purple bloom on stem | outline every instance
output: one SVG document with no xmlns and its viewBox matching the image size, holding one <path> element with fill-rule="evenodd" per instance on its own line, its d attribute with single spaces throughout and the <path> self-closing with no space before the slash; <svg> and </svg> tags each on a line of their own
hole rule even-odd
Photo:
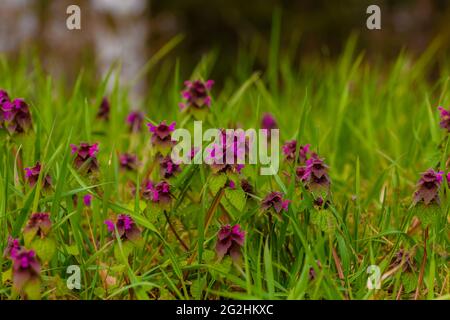
<svg viewBox="0 0 450 320">
<path fill-rule="evenodd" d="M 440 112 L 440 124 L 441 128 L 446 129 L 448 133 L 449 131 L 450 133 L 450 110 L 447 110 L 440 106 L 438 109 Z"/>
<path fill-rule="evenodd" d="M 109 120 L 110 108 L 110 104 L 107 98 L 105 96 L 102 100 L 97 113 L 97 118 L 107 121 Z"/>
<path fill-rule="evenodd" d="M 273 129 L 277 129 L 278 127 L 277 123 L 275 119 L 271 113 L 265 113 L 262 118 L 261 123 L 261 127 L 264 131 L 264 132 L 270 139 L 271 135 L 271 130 Z"/>
<path fill-rule="evenodd" d="M 149 128 L 149 130 L 152 134 L 151 140 L 153 145 L 157 145 L 166 147 L 170 147 L 172 146 L 174 142 L 172 141 L 171 134 L 175 129 L 176 122 L 173 122 L 169 125 L 166 124 L 166 121 L 162 121 L 159 125 L 156 126 L 150 123 L 147 124 Z"/>
<path fill-rule="evenodd" d="M 35 251 L 31 250 L 21 249 L 12 257 L 13 261 L 13 285 L 16 290 L 21 290 L 29 281 L 38 280 L 40 274 L 41 268 L 40 264 L 37 259 Z"/>
<path fill-rule="evenodd" d="M 135 171 L 138 165 L 137 156 L 133 154 L 125 153 L 119 156 L 120 167 L 125 170 L 130 171 Z"/>
<path fill-rule="evenodd" d="M 8 236 L 8 241 L 7 246 L 4 251 L 4 257 L 8 257 L 12 259 L 16 256 L 18 252 L 21 248 L 20 244 L 19 239 L 16 239 L 10 236 Z"/>
<path fill-rule="evenodd" d="M 261 204 L 261 208 L 264 210 L 268 210 L 272 208 L 279 214 L 282 210 L 287 211 L 290 200 L 287 200 L 283 199 L 283 194 L 280 192 L 275 191 L 270 193 L 262 200 Z"/>
<path fill-rule="evenodd" d="M 216 245 L 216 252 L 220 261 L 225 255 L 230 255 L 230 256 L 234 262 L 239 262 L 241 255 L 241 247 L 243 246 L 245 239 L 245 232 L 240 229 L 242 228 L 238 225 L 234 225 L 232 228 L 230 225 L 222 226 L 218 233 L 218 239 Z"/>
<path fill-rule="evenodd" d="M 92 144 L 82 142 L 79 146 L 71 144 L 72 154 L 76 154 L 75 158 L 74 163 L 77 169 L 84 168 L 87 173 L 92 173 L 98 170 L 98 161 L 95 155 L 99 152 L 98 143 Z"/>
<path fill-rule="evenodd" d="M 6 129 L 12 134 L 15 133 L 23 133 L 28 131 L 32 123 L 31 116 L 28 105 L 26 103 L 23 99 L 15 99 L 12 101 L 5 101 L 1 106 Z"/>
<path fill-rule="evenodd" d="M 165 181 L 162 181 L 154 185 L 154 183 L 150 181 L 149 180 L 146 184 L 142 193 L 144 198 L 153 202 L 165 205 L 170 203 L 171 199 L 170 185 Z"/>
<path fill-rule="evenodd" d="M 186 101 L 179 104 L 181 110 L 185 109 L 189 107 L 199 109 L 206 107 L 204 106 L 210 107 L 211 103 L 211 96 L 208 94 L 214 83 L 214 80 L 208 80 L 205 82 L 198 80 L 195 81 L 184 81 L 185 89 L 182 93 L 182 98 Z"/>
<path fill-rule="evenodd" d="M 134 111 L 127 116 L 127 117 L 126 121 L 130 128 L 130 131 L 133 132 L 138 132 L 141 130 L 144 119 L 144 115 L 142 112 Z"/>
<path fill-rule="evenodd" d="M 314 190 L 324 188 L 328 189 L 330 185 L 330 179 L 328 175 L 328 165 L 324 164 L 323 159 L 319 158 L 317 154 L 313 154 L 310 159 L 306 160 L 306 165 L 303 176 L 301 179 L 306 182 L 310 190 Z"/>
<path fill-rule="evenodd" d="M 248 194 L 253 194 L 254 192 L 253 188 L 249 181 L 245 179 L 241 180 L 241 187 L 243 190 L 247 195 L 248 197 Z"/>
<path fill-rule="evenodd" d="M 42 238 L 49 234 L 52 224 L 50 218 L 49 213 L 45 212 L 40 212 L 38 213 L 33 213 L 26 226 L 24 229 L 24 233 L 32 233 L 32 234 Z"/>
<path fill-rule="evenodd" d="M 248 142 L 245 138 L 245 134 L 238 135 L 227 133 L 226 130 L 221 130 L 220 144 L 213 144 L 212 148 L 207 148 L 206 151 L 208 154 L 206 158 L 207 162 L 215 173 L 235 172 L 240 173 L 244 165 L 238 162 L 245 162 L 245 155 L 248 149 Z"/>
<path fill-rule="evenodd" d="M 91 194 L 86 194 L 83 198 L 83 202 L 86 207 L 90 207 L 92 202 L 92 198 L 93 198 Z"/>
<path fill-rule="evenodd" d="M 25 168 L 25 176 L 26 180 L 28 180 L 30 186 L 33 187 L 36 183 L 38 180 L 41 170 L 41 166 L 40 162 L 37 162 L 35 166 L 31 167 Z M 43 189 L 47 189 L 51 187 L 52 183 L 52 179 L 51 179 L 50 175 L 47 174 L 43 179 L 42 183 Z"/>
<path fill-rule="evenodd" d="M 162 177 L 167 179 L 175 175 L 175 173 L 180 171 L 179 164 L 178 164 L 174 162 L 173 161 L 169 155 L 161 158 L 160 163 L 160 173 Z"/>
<path fill-rule="evenodd" d="M 295 140 L 290 140 L 292 141 L 287 141 L 282 147 L 283 154 L 285 155 L 285 159 L 288 161 L 294 161 L 296 156 L 297 145 L 297 141 Z M 310 151 L 310 144 L 305 144 L 307 145 L 300 146 L 299 151 L 298 162 L 301 164 L 305 164 L 307 159 L 308 159 L 308 155 Z"/>
<path fill-rule="evenodd" d="M 427 171 L 423 173 L 417 185 L 417 189 L 414 194 L 414 205 L 422 201 L 426 205 L 433 204 L 431 203 L 439 204 L 439 187 L 442 182 L 443 178 L 443 172 L 436 172 L 432 169 L 428 169 Z"/>
<path fill-rule="evenodd" d="M 107 227 L 108 231 L 114 235 L 116 226 L 118 233 L 122 240 L 129 240 L 133 241 L 137 240 L 140 236 L 141 232 L 131 217 L 127 215 L 123 214 L 119 214 L 119 215 L 115 224 L 112 220 L 105 220 L 104 224 L 105 223 Z"/>
<path fill-rule="evenodd" d="M 231 189 L 235 189 L 236 187 L 235 182 L 232 180 L 229 181 L 229 186 Z"/>
<path fill-rule="evenodd" d="M 3 112 L 3 106 L 5 103 L 10 101 L 8 93 L 4 90 L 0 90 L 0 128 L 4 127 L 3 126 L 4 117 Z"/>
</svg>

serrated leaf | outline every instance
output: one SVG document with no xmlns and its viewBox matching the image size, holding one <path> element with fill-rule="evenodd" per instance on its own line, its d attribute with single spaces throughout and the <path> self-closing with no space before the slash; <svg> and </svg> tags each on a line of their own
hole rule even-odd
<svg viewBox="0 0 450 320">
<path fill-rule="evenodd" d="M 225 191 L 225 195 L 226 197 L 235 208 L 240 211 L 243 211 L 244 208 L 246 203 L 246 195 L 245 193 L 242 189 L 238 188 L 236 189 L 226 189 Z"/>
<path fill-rule="evenodd" d="M 209 180 L 209 187 L 213 194 L 215 194 L 224 186 L 227 181 L 228 177 L 226 175 L 222 174 L 212 174 Z"/>
<path fill-rule="evenodd" d="M 56 251 L 56 243 L 54 239 L 50 238 L 38 238 L 33 241 L 30 247 L 31 249 L 35 250 L 36 253 L 39 258 L 43 261 L 47 262 L 51 260 Z"/>
</svg>

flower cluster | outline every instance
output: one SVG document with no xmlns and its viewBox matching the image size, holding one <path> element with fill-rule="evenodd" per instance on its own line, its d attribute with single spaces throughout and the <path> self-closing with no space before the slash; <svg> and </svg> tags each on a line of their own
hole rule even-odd
<svg viewBox="0 0 450 320">
<path fill-rule="evenodd" d="M 168 205 L 171 201 L 171 194 L 170 187 L 169 183 L 165 181 L 161 181 L 155 185 L 152 181 L 147 181 L 144 186 L 142 193 L 143 197 L 147 200 L 163 205 Z"/>
<path fill-rule="evenodd" d="M 417 185 L 417 189 L 414 194 L 414 205 L 419 204 L 417 203 L 422 203 L 426 205 L 435 204 L 440 204 L 439 195 L 439 189 L 441 184 L 443 180 L 443 172 L 437 172 L 432 169 L 428 169 L 427 171 L 423 173 Z"/>
<path fill-rule="evenodd" d="M 283 199 L 283 195 L 281 192 L 275 191 L 270 193 L 262 200 L 261 204 L 261 208 L 266 211 L 272 208 L 276 211 L 275 212 L 279 214 L 282 210 L 287 211 L 289 206 L 290 200 L 287 200 Z"/>
<path fill-rule="evenodd" d="M 282 147 L 282 150 L 286 160 L 289 161 L 294 161 L 296 156 L 297 146 L 297 141 L 295 140 L 289 140 L 291 141 L 287 141 Z M 310 151 L 310 145 L 306 144 L 299 147 L 298 162 L 300 164 L 305 164 L 306 161 L 308 157 L 308 155 Z"/>
<path fill-rule="evenodd" d="M 160 173 L 163 178 L 167 179 L 173 177 L 176 173 L 180 171 L 180 169 L 179 164 L 174 162 L 170 156 L 169 154 L 168 156 L 160 158 Z"/>
<path fill-rule="evenodd" d="M 40 275 L 41 267 L 34 250 L 27 250 L 23 248 L 18 251 L 11 257 L 13 262 L 13 285 L 15 289 L 19 291 L 26 286 L 30 282 L 38 281 Z"/>
<path fill-rule="evenodd" d="M 241 247 L 243 246 L 245 239 L 245 232 L 241 230 L 240 225 L 234 225 L 232 228 L 229 224 L 221 227 L 218 233 L 218 237 L 216 245 L 216 252 L 220 261 L 225 255 L 229 255 L 235 263 L 239 262 L 242 254 L 241 251 Z"/>
<path fill-rule="evenodd" d="M 40 162 L 37 162 L 35 166 L 31 167 L 25 168 L 25 175 L 26 179 L 31 187 L 32 187 L 37 183 L 39 176 L 41 172 L 41 166 Z M 50 188 L 52 184 L 52 180 L 50 176 L 50 175 L 47 174 L 42 180 L 42 185 L 44 189 L 48 189 Z"/>
<path fill-rule="evenodd" d="M 98 162 L 96 156 L 99 150 L 98 143 L 91 144 L 83 142 L 78 146 L 71 143 L 72 154 L 75 155 L 74 164 L 77 169 L 84 169 L 88 173 L 93 173 L 97 171 L 99 167 Z"/>
<path fill-rule="evenodd" d="M 208 80 L 205 82 L 198 80 L 193 81 L 185 81 L 185 89 L 182 93 L 182 97 L 186 101 L 179 104 L 180 109 L 193 108 L 197 109 L 201 109 L 205 107 L 210 107 L 211 103 L 211 96 L 208 94 L 214 84 L 214 80 Z"/>
<path fill-rule="evenodd" d="M 274 129 L 278 129 L 278 125 L 275 119 L 272 114 L 268 113 L 264 113 L 262 118 L 261 121 L 261 127 L 268 138 L 272 137 L 271 136 L 271 130 Z"/>
<path fill-rule="evenodd" d="M 107 225 L 107 230 L 113 235 L 115 235 L 115 227 L 121 239 L 122 240 L 128 240 L 135 241 L 140 238 L 141 232 L 131 217 L 127 215 L 123 214 L 119 214 L 115 223 L 111 220 L 106 220 L 103 222 Z"/>
<path fill-rule="evenodd" d="M 446 130 L 448 131 L 446 132 L 450 132 L 450 109 L 448 110 L 447 110 L 442 107 L 438 107 L 438 108 L 440 112 L 440 127 Z"/>
<path fill-rule="evenodd" d="M 171 134 L 175 129 L 176 122 L 173 122 L 169 125 L 166 124 L 166 121 L 162 121 L 159 125 L 156 126 L 150 123 L 148 123 L 149 130 L 152 134 L 151 141 L 153 146 L 157 147 L 158 151 L 162 152 L 165 156 L 174 144 L 174 142 L 172 139 Z"/>
<path fill-rule="evenodd" d="M 33 213 L 27 224 L 24 229 L 24 234 L 31 234 L 32 236 L 36 236 L 42 238 L 48 235 L 51 229 L 52 224 L 50 218 L 49 213 L 44 212 L 40 212 L 38 213 Z"/>
<path fill-rule="evenodd" d="M 214 173 L 220 173 L 233 172 L 240 173 L 244 166 L 244 164 L 239 164 L 245 162 L 245 156 L 248 152 L 248 142 L 245 137 L 245 135 L 228 134 L 225 130 L 221 130 L 221 135 L 219 138 L 220 143 L 216 143 L 206 150 L 208 153 L 206 159 L 206 163 L 209 163 Z"/>
<path fill-rule="evenodd" d="M 22 99 L 18 98 L 10 100 L 9 96 L 6 91 L 0 89 L 0 128 L 5 127 L 10 134 L 18 134 L 27 132 L 31 128 L 32 122 L 28 104 Z"/>
<path fill-rule="evenodd" d="M 144 115 L 142 112 L 134 111 L 128 115 L 126 119 L 126 123 L 128 124 L 130 132 L 138 132 L 141 130 L 144 119 Z"/>
<path fill-rule="evenodd" d="M 125 153 L 120 155 L 119 156 L 120 167 L 127 171 L 134 171 L 137 169 L 138 163 L 137 156 L 133 154 Z"/>
</svg>

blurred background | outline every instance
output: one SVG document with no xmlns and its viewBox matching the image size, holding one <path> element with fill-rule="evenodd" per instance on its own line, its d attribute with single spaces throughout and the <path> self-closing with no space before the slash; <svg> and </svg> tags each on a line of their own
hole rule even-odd
<svg viewBox="0 0 450 320">
<path fill-rule="evenodd" d="M 97 70 L 100 77 L 114 61 L 121 60 L 123 80 L 132 79 L 153 54 L 177 34 L 184 34 L 183 41 L 169 54 L 179 59 L 182 73 L 188 74 L 206 53 L 214 51 L 217 58 L 212 77 L 219 80 L 227 75 L 238 59 L 242 59 L 243 49 L 251 58 L 252 68 L 264 70 L 269 60 L 271 40 L 279 43 L 280 54 L 287 53 L 293 62 L 326 57 L 332 59 L 340 54 L 351 33 L 358 36 L 357 49 L 364 50 L 368 59 L 393 59 L 402 49 L 414 56 L 420 55 L 438 37 L 440 44 L 439 55 L 449 56 L 450 32 L 450 0 L 339 0 L 335 1 L 319 0 L 285 1 L 281 0 L 247 1 L 235 0 L 34 0 L 0 0 L 0 51 L 13 59 L 21 52 L 37 52 L 46 68 L 52 75 L 72 81 L 81 68 Z M 367 30 L 366 25 L 366 9 L 371 3 L 381 6 L 382 20 L 382 30 Z M 72 3 L 81 7 L 81 30 L 69 31 L 66 27 L 66 9 Z M 272 33 L 279 27 L 280 39 L 273 39 Z M 139 85 L 145 89 L 145 81 Z"/>
</svg>

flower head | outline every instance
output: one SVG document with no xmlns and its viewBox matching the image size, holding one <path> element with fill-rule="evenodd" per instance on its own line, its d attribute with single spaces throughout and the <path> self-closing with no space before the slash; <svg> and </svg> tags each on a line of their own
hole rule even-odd
<svg viewBox="0 0 450 320">
<path fill-rule="evenodd" d="M 16 239 L 10 236 L 8 236 L 8 242 L 6 247 L 4 251 L 4 257 L 14 258 L 17 254 L 21 248 L 19 240 L 20 239 Z"/>
<path fill-rule="evenodd" d="M 32 124 L 31 115 L 27 103 L 22 99 L 14 99 L 13 101 L 5 100 L 6 98 L 4 95 L 3 99 L 4 101 L 1 106 L 3 113 L 3 115 L 5 126 L 9 133 L 12 134 L 16 133 L 18 134 L 26 132 L 30 129 Z"/>
<path fill-rule="evenodd" d="M 285 143 L 282 147 L 283 154 L 285 155 L 285 159 L 288 161 L 294 161 L 296 156 L 297 146 L 297 141 L 295 140 L 290 140 Z M 310 144 L 308 144 L 300 146 L 299 150 L 298 161 L 301 164 L 305 164 L 307 159 L 308 159 L 308 155 L 310 151 Z"/>
<path fill-rule="evenodd" d="M 241 247 L 243 246 L 245 239 L 245 232 L 241 230 L 240 225 L 234 225 L 233 227 L 229 225 L 224 225 L 226 226 L 222 226 L 218 233 L 218 237 L 216 245 L 216 253 L 220 260 L 226 255 L 228 255 L 236 262 L 240 261 L 241 255 Z"/>
<path fill-rule="evenodd" d="M 118 233 L 122 240 L 129 240 L 133 241 L 137 240 L 140 236 L 141 232 L 131 217 L 127 215 L 123 214 L 119 214 L 115 223 L 111 220 L 105 220 L 104 224 L 105 223 L 107 227 L 108 231 L 114 235 L 115 231 L 115 228 L 117 228 Z"/>
<path fill-rule="evenodd" d="M 270 138 L 271 136 L 271 130 L 274 129 L 278 129 L 278 127 L 277 123 L 275 119 L 271 113 L 265 113 L 262 118 L 261 121 L 261 127 L 264 131 L 265 135 Z"/>
<path fill-rule="evenodd" d="M 104 97 L 101 102 L 99 109 L 96 116 L 98 119 L 102 119 L 108 121 L 109 119 L 110 109 L 110 105 L 109 100 L 105 97 Z"/>
<path fill-rule="evenodd" d="M 21 290 L 29 281 L 38 280 L 40 274 L 41 268 L 40 264 L 37 259 L 36 253 L 32 250 L 21 249 L 12 257 L 13 261 L 13 285 L 16 290 Z"/>
<path fill-rule="evenodd" d="M 35 166 L 31 167 L 25 168 L 25 176 L 26 180 L 28 180 L 30 186 L 33 187 L 36 183 L 38 180 L 39 176 L 41 172 L 41 166 L 40 162 L 37 162 Z M 50 175 L 47 174 L 43 179 L 42 184 L 44 189 L 46 189 L 50 188 L 52 184 L 52 180 L 50 176 Z"/>
<path fill-rule="evenodd" d="M 3 112 L 3 106 L 5 103 L 10 101 L 8 93 L 5 90 L 1 90 L 0 88 L 0 128 L 4 127 L 3 126 L 4 117 Z"/>
<path fill-rule="evenodd" d="M 440 112 L 440 124 L 441 128 L 446 129 L 448 133 L 449 131 L 450 133 L 450 110 L 447 110 L 440 106 L 438 108 Z"/>
<path fill-rule="evenodd" d="M 264 210 L 268 210 L 272 208 L 274 209 L 276 213 L 280 213 L 282 210 L 287 211 L 289 206 L 290 200 L 287 200 L 283 199 L 283 194 L 280 192 L 275 191 L 270 193 L 262 200 L 261 204 L 261 208 Z"/>
<path fill-rule="evenodd" d="M 149 130 L 152 134 L 151 141 L 154 146 L 160 146 L 166 148 L 171 148 L 174 143 L 171 138 L 171 134 L 175 129 L 176 122 L 173 122 L 169 125 L 166 124 L 166 121 L 162 121 L 159 125 L 156 126 L 150 123 L 147 124 L 149 128 Z"/>
<path fill-rule="evenodd" d="M 119 156 L 120 167 L 125 170 L 130 171 L 135 171 L 138 165 L 138 163 L 137 156 L 133 154 L 125 153 Z"/>
<path fill-rule="evenodd" d="M 83 198 L 83 202 L 86 207 L 90 207 L 92 202 L 92 198 L 93 198 L 91 194 L 86 194 Z"/>
<path fill-rule="evenodd" d="M 201 109 L 205 107 L 210 107 L 211 103 L 211 96 L 208 94 L 214 83 L 214 80 L 208 80 L 205 82 L 198 80 L 193 81 L 185 81 L 185 89 L 182 93 L 182 98 L 186 101 L 179 104 L 180 109 L 193 108 L 197 109 Z"/>
<path fill-rule="evenodd" d="M 304 169 L 304 173 L 301 179 L 306 182 L 307 185 L 310 190 L 315 190 L 323 188 L 329 189 L 330 183 L 330 179 L 328 175 L 328 166 L 324 163 L 323 159 L 319 158 L 317 154 L 313 154 L 306 162 L 306 165 Z"/>
<path fill-rule="evenodd" d="M 48 235 L 51 229 L 52 224 L 50 218 L 49 213 L 44 212 L 41 212 L 37 213 L 33 213 L 27 224 L 24 229 L 24 233 L 29 233 L 33 235 L 33 236 L 37 236 L 42 238 Z"/>
<path fill-rule="evenodd" d="M 92 173 L 98 170 L 99 166 L 96 156 L 99 150 L 98 143 L 91 144 L 83 142 L 78 146 L 73 144 L 71 145 L 72 153 L 76 155 L 75 158 L 74 163 L 77 169 L 84 168 L 87 173 Z"/>
<path fill-rule="evenodd" d="M 248 152 L 249 148 L 248 140 L 246 139 L 245 134 L 237 134 L 234 132 L 229 132 L 225 130 L 220 130 L 219 143 L 214 143 L 211 147 L 206 149 L 207 154 L 206 158 L 207 162 L 215 173 L 235 172 L 239 174 L 244 167 L 243 163 L 245 160 L 245 156 Z"/>
<path fill-rule="evenodd" d="M 168 156 L 164 157 L 161 157 L 160 162 L 160 173 L 163 178 L 167 179 L 175 175 L 176 173 L 180 171 L 179 164 L 173 161 L 169 154 Z"/>
<path fill-rule="evenodd" d="M 422 202 L 426 205 L 433 204 L 431 203 L 439 204 L 439 187 L 442 182 L 443 178 L 443 172 L 436 172 L 432 169 L 428 169 L 427 171 L 423 173 L 417 185 L 417 189 L 414 194 L 414 204 Z"/>
<path fill-rule="evenodd" d="M 171 199 L 170 185 L 166 181 L 162 181 L 156 184 L 156 186 L 153 182 L 149 181 L 145 184 L 143 191 L 142 192 L 144 198 L 153 202 L 158 203 L 165 205 L 170 203 Z"/>
<path fill-rule="evenodd" d="M 129 126 L 130 131 L 133 132 L 138 132 L 141 130 L 144 119 L 144 115 L 142 112 L 134 111 L 133 111 L 127 116 L 126 121 Z"/>
</svg>

